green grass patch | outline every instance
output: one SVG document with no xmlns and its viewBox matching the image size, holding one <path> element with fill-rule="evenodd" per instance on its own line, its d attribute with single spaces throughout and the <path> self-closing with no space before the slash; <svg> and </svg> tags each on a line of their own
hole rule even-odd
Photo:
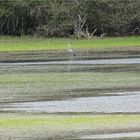
<svg viewBox="0 0 140 140">
<path fill-rule="evenodd" d="M 41 115 L 26 115 L 24 116 L 20 115 L 16 115 L 11 117 L 6 115 L 7 116 L 0 116 L 0 127 L 10 127 L 27 126 L 33 126 L 42 125 L 55 126 L 60 125 L 58 126 L 65 125 L 69 125 L 84 124 L 88 124 L 93 125 L 93 127 L 100 124 L 101 125 L 105 125 L 126 124 L 137 123 L 135 122 L 140 123 L 140 115 L 69 115 L 71 116 L 63 115 Z"/>
<path fill-rule="evenodd" d="M 0 37 L 0 51 L 30 51 L 49 50 L 63 50 L 67 48 L 67 41 L 71 42 L 72 48 L 79 49 L 96 49 L 105 48 L 124 47 L 129 47 L 140 46 L 140 36 L 135 37 L 133 36 L 131 37 L 118 37 L 99 39 L 82 39 L 78 40 L 74 39 L 46 39 L 25 37 L 21 38 L 15 37 Z"/>
<path fill-rule="evenodd" d="M 63 115 L 61 114 L 57 115 L 50 114 L 52 115 L 46 114 L 21 114 L 17 113 L 13 114 L 5 114 L 1 113 L 0 116 L 0 130 L 2 133 L 0 134 L 1 138 L 6 139 L 7 137 L 14 138 L 19 138 L 24 137 L 26 140 L 27 138 L 34 139 L 51 139 L 49 138 L 56 139 L 56 137 L 58 137 L 62 139 L 66 138 L 70 138 L 79 136 L 83 136 L 85 134 L 93 134 L 100 133 L 126 132 L 139 131 L 140 129 L 140 115 L 134 115 L 126 114 L 118 115 L 120 114 L 92 115 Z"/>
</svg>

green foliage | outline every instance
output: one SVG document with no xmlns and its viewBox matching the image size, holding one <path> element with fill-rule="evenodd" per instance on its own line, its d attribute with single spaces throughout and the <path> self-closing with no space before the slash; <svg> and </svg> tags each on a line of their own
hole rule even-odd
<svg viewBox="0 0 140 140">
<path fill-rule="evenodd" d="M 89 26 L 88 27 L 90 32 L 93 32 L 97 28 L 96 36 L 101 34 L 106 33 L 111 36 L 118 35 L 139 34 L 140 30 L 140 12 L 139 14 L 140 5 L 139 1 L 125 0 L 121 1 L 121 0 L 115 1 L 117 0 L 70 0 L 72 1 L 64 0 L 18 0 L 14 1 L 8 0 L 9 1 L 1 0 L 0 3 L 0 34 L 9 35 L 19 35 L 28 34 L 37 36 L 50 37 L 64 37 L 62 36 L 68 37 L 74 35 L 75 29 L 75 22 L 77 22 L 77 18 L 80 14 L 81 17 L 87 15 L 87 19 L 85 25 Z"/>
<path fill-rule="evenodd" d="M 124 35 L 133 34 L 135 29 L 139 27 L 140 27 L 138 24 L 140 23 L 140 16 L 139 12 L 140 4 L 138 1 L 124 0 L 123 1 L 119 0 L 115 1 L 116 0 L 106 0 L 108 1 L 102 0 L 99 1 L 95 0 L 91 0 L 87 5 L 88 8 L 87 9 L 89 14 L 88 18 L 88 22 L 90 25 L 90 29 L 94 28 L 98 28 L 100 33 L 106 32 L 107 33 L 110 35 Z M 135 32 L 136 34 L 136 31 Z"/>
</svg>

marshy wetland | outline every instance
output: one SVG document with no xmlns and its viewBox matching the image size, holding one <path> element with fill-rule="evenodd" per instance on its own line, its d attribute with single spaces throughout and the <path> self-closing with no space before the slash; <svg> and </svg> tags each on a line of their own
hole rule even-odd
<svg viewBox="0 0 140 140">
<path fill-rule="evenodd" d="M 38 50 L 32 49 L 33 46 L 26 49 L 31 43 L 27 39 L 25 44 L 22 45 L 23 41 L 14 39 L 12 41 L 7 40 L 6 47 L 4 49 L 4 43 L 5 39 L 2 40 L 0 46 L 0 97 L 0 138 L 3 140 L 36 140 L 59 139 L 136 139 L 140 139 L 140 43 L 137 36 L 136 42 L 134 38 L 124 39 L 115 39 L 119 46 L 113 44 L 114 40 L 107 47 L 103 47 L 107 43 L 109 43 L 109 39 L 83 41 L 85 40 L 79 40 L 81 41 L 71 40 L 77 56 L 70 56 L 66 49 L 64 40 L 57 40 L 56 42 L 51 40 L 46 41 L 38 40 L 42 42 Z M 52 45 L 51 49 L 45 49 L 46 42 Z M 14 45 L 19 46 L 13 51 L 11 51 L 9 46 L 13 46 Z M 55 49 L 53 48 L 58 45 L 63 47 L 60 49 Z M 87 50 L 83 47 L 87 45 Z"/>
</svg>

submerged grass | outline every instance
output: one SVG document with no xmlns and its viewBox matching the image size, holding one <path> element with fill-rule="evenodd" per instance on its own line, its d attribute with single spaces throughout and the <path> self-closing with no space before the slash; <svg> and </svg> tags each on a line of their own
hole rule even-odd
<svg viewBox="0 0 140 140">
<path fill-rule="evenodd" d="M 35 73 L 29 74 L 31 73 L 8 74 L 0 75 L 0 86 L 9 86 L 9 87 L 13 85 L 17 86 L 24 86 L 28 85 L 33 86 L 35 85 L 40 86 L 45 84 L 46 87 L 54 87 L 55 85 L 55 88 L 59 87 L 59 86 L 67 89 L 69 87 L 87 87 L 91 86 L 91 87 L 103 85 L 106 86 L 110 85 L 114 86 L 121 85 L 119 86 L 127 85 L 131 84 L 136 86 L 139 85 L 140 79 L 140 75 L 139 73 L 123 72 L 118 72 L 102 73 L 94 72 L 96 73 L 90 72 L 78 72 L 80 73 L 75 72 L 71 73 L 66 72 L 64 73 Z"/>
<path fill-rule="evenodd" d="M 82 39 L 78 40 L 74 39 L 44 39 L 38 38 L 40 39 L 28 37 L 19 38 L 17 37 L 0 37 L 0 51 L 31 51 L 48 50 L 62 50 L 66 49 L 66 45 L 68 40 L 71 44 L 73 48 L 80 49 L 96 49 L 105 48 L 124 47 L 129 47 L 140 46 L 140 36 L 133 36 L 131 37 L 116 37 L 101 39 Z"/>
<path fill-rule="evenodd" d="M 62 73 L 26 73 L 0 74 L 0 93 L 1 99 L 0 97 L 0 102 L 25 101 L 46 100 L 56 100 L 64 98 L 73 97 L 78 97 L 82 94 L 83 96 L 82 92 L 83 91 L 87 92 L 91 90 L 93 91 L 90 95 L 94 95 L 94 91 L 99 90 L 102 90 L 102 92 L 105 90 L 122 89 L 122 90 L 126 89 L 130 89 L 134 90 L 140 88 L 140 73 L 122 72 L 115 72 L 105 73 L 99 72 L 101 73 L 95 72 L 96 73 L 90 72 L 78 72 L 80 73 L 75 72 L 71 73 L 66 72 Z M 85 96 L 89 93 L 85 93 L 85 94 L 84 97 Z"/>
</svg>

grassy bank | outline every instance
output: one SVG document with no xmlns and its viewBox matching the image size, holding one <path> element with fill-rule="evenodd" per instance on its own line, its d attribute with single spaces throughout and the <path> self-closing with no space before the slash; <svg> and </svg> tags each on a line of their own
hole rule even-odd
<svg viewBox="0 0 140 140">
<path fill-rule="evenodd" d="M 63 50 L 67 48 L 67 41 L 71 43 L 72 47 L 76 49 L 96 49 L 105 48 L 124 47 L 128 47 L 132 46 L 132 47 L 136 46 L 140 46 L 140 36 L 136 36 L 138 37 L 119 37 L 113 38 L 95 39 L 84 39 L 80 40 L 72 39 L 41 39 L 26 37 L 19 38 L 17 37 L 0 37 L 0 51 L 32 51 L 49 50 Z"/>
<path fill-rule="evenodd" d="M 135 130 L 136 131 L 140 130 L 140 115 L 88 115 L 52 115 L 38 114 L 34 115 L 28 114 L 2 114 L 4 113 L 0 114 L 0 130 L 2 129 L 3 133 L 0 134 L 1 138 L 5 138 L 4 137 L 8 138 L 8 135 L 10 138 L 17 137 L 21 138 L 20 137 L 29 139 L 31 136 L 31 139 L 39 138 L 43 139 L 44 138 L 53 138 L 55 137 L 60 138 L 69 137 L 69 138 L 77 136 L 77 137 L 82 134 L 91 134 L 111 132 L 127 132 Z"/>
</svg>

